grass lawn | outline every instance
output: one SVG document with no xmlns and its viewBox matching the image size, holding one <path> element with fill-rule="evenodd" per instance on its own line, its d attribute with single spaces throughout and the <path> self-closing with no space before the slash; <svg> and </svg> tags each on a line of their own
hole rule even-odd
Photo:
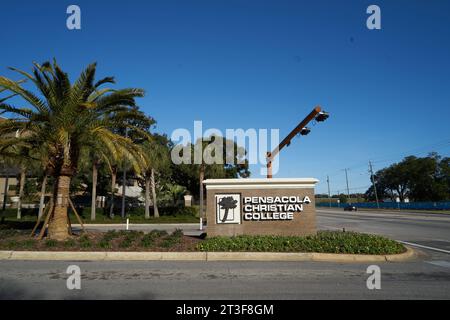
<svg viewBox="0 0 450 320">
<path fill-rule="evenodd" d="M 350 232 L 332 231 L 323 231 L 314 236 L 300 237 L 274 236 L 255 236 L 221 237 L 203 239 L 185 236 L 178 230 L 171 234 L 164 231 L 155 230 L 148 233 L 140 231 L 121 231 L 93 232 L 71 237 L 68 241 L 61 242 L 46 239 L 39 241 L 29 236 L 29 230 L 17 230 L 8 228 L 4 224 L 0 229 L 0 250 L 31 250 L 56 251 L 203 251 L 234 252 L 307 252 L 361 254 L 395 254 L 405 252 L 406 248 L 397 242 L 378 236 Z"/>
<path fill-rule="evenodd" d="M 132 212 L 123 219 L 121 216 L 116 214 L 113 219 L 102 214 L 102 210 L 98 208 L 95 221 L 90 219 L 90 208 L 85 208 L 82 213 L 82 220 L 84 224 L 125 224 L 128 217 L 130 224 L 142 224 L 175 223 L 198 223 L 200 219 L 196 217 L 195 213 L 187 214 L 185 210 L 181 210 L 180 214 L 175 213 L 170 215 L 162 215 L 158 218 L 150 217 L 150 219 L 145 219 L 142 214 L 136 214 Z M 12 225 L 16 228 L 20 228 L 20 224 L 23 224 L 24 228 L 37 221 L 37 209 L 27 210 L 26 208 L 23 212 L 22 219 L 17 219 L 17 209 L 8 209 L 4 212 L 0 212 L 0 218 L 4 223 Z M 70 213 L 69 216 L 72 224 L 78 224 L 78 221 L 73 213 Z M 164 214 L 163 209 L 162 212 Z"/>
</svg>

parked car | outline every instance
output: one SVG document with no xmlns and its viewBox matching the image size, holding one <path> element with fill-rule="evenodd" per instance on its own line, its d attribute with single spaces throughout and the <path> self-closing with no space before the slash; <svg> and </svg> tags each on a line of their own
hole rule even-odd
<svg viewBox="0 0 450 320">
<path fill-rule="evenodd" d="M 344 211 L 357 211 L 357 207 L 353 205 L 350 204 L 344 207 Z"/>
</svg>

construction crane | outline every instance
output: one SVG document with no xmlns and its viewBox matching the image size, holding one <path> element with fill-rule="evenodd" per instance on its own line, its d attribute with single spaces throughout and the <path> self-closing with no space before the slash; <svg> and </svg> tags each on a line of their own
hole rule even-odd
<svg viewBox="0 0 450 320">
<path fill-rule="evenodd" d="M 312 111 L 304 120 L 299 123 L 297 127 L 292 130 L 287 137 L 283 139 L 281 143 L 271 152 L 267 152 L 267 158 L 266 156 L 267 166 L 267 178 L 272 178 L 272 163 L 275 158 L 284 147 L 290 145 L 292 139 L 298 134 L 305 136 L 310 133 L 311 129 L 307 127 L 308 123 L 314 120 L 318 122 L 322 122 L 329 118 L 329 113 L 322 111 L 321 107 L 317 105 Z"/>
</svg>

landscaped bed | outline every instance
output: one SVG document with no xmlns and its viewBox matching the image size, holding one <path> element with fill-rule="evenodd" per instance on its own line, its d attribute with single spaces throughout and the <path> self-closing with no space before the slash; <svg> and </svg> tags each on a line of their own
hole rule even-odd
<svg viewBox="0 0 450 320">
<path fill-rule="evenodd" d="M 92 232 L 73 237 L 66 241 L 60 242 L 51 239 L 37 240 L 29 236 L 29 231 L 22 231 L 11 229 L 0 229 L 0 250 L 49 251 L 152 251 L 187 252 L 191 251 L 228 252 L 306 252 L 329 253 L 362 254 L 397 254 L 405 252 L 406 248 L 398 242 L 379 236 L 351 232 L 323 231 L 314 236 L 300 237 L 276 236 L 240 236 L 228 238 L 224 237 L 208 238 L 204 240 L 194 237 L 184 236 L 181 230 L 177 230 L 171 234 L 156 230 L 146 233 L 139 231 L 124 231 Z"/>
</svg>

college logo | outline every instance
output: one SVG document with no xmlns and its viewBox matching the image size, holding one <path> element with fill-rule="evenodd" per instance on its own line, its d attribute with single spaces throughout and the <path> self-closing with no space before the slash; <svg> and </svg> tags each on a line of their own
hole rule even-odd
<svg viewBox="0 0 450 320">
<path fill-rule="evenodd" d="M 220 195 L 215 195 L 216 207 L 216 224 L 241 224 L 241 194 L 222 194 Z"/>
</svg>

